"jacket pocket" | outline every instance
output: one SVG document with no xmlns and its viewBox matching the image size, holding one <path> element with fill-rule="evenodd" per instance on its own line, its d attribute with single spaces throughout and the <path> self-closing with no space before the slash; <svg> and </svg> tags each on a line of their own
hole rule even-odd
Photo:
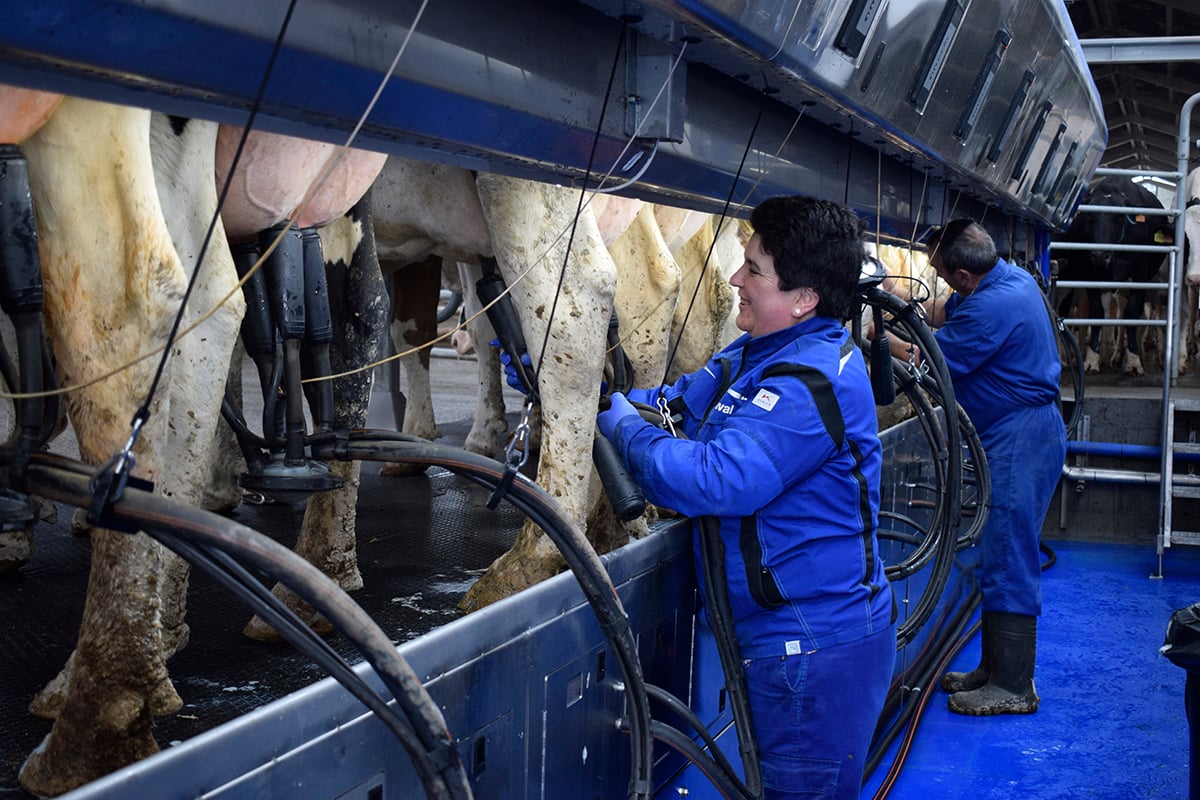
<svg viewBox="0 0 1200 800">
<path fill-rule="evenodd" d="M 757 516 L 742 517 L 739 539 L 749 590 L 756 603 L 765 608 L 774 608 L 784 605 L 786 601 L 779 589 L 774 577 L 762 562 L 762 551 L 757 532 Z"/>
</svg>

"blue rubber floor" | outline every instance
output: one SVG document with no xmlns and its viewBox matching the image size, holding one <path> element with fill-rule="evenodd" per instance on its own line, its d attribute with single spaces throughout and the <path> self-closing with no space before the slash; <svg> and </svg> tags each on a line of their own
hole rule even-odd
<svg viewBox="0 0 1200 800">
<path fill-rule="evenodd" d="M 1040 622 L 1035 684 L 1041 699 L 1040 711 L 1030 716 L 964 717 L 948 712 L 946 694 L 939 689 L 932 695 L 900 771 L 885 795 L 880 790 L 904 740 L 894 744 L 863 789 L 862 798 L 888 797 L 892 800 L 1047 798 L 1057 800 L 1088 798 L 1186 800 L 1189 792 L 1189 732 L 1184 702 L 1185 672 L 1159 653 L 1172 611 L 1200 601 L 1200 549 L 1177 547 L 1165 552 L 1161 579 L 1150 577 L 1159 571 L 1154 547 L 1072 542 L 1048 542 L 1058 557 L 1043 575 L 1044 610 Z M 979 638 L 977 633 L 952 662 L 952 669 L 971 670 L 979 661 Z"/>
</svg>

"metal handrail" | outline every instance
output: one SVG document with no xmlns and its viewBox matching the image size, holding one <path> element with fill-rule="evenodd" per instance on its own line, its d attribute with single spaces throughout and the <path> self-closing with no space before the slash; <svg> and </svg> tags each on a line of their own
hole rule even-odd
<svg viewBox="0 0 1200 800">
<path fill-rule="evenodd" d="M 1116 252 L 1126 252 L 1169 253 L 1175 250 L 1174 245 L 1141 245 L 1106 243 L 1068 242 L 1051 242 L 1050 249 L 1055 250 L 1102 250 Z"/>
<path fill-rule="evenodd" d="M 1164 478 L 1160 483 L 1160 501 L 1159 530 L 1157 538 L 1158 574 L 1162 574 L 1162 552 L 1171 545 L 1174 472 L 1170 443 L 1167 439 L 1173 429 L 1171 390 L 1177 376 L 1173 347 L 1175 336 L 1181 335 L 1177 318 L 1174 335 L 1165 337 L 1167 341 L 1165 354 L 1171 367 L 1170 380 L 1164 380 L 1164 387 L 1161 412 L 1162 416 L 1161 437 L 1163 454 L 1159 469 Z M 1200 92 L 1188 98 L 1181 108 L 1177 149 L 1177 166 L 1178 180 L 1175 198 L 1175 245 L 1179 247 L 1181 252 L 1185 236 L 1186 187 L 1191 146 L 1191 116 L 1200 99 Z M 1174 306 L 1175 293 L 1174 289 L 1168 294 L 1168 319 L 1174 319 L 1179 315 Z M 1173 282 L 1187 265 L 1177 264 L 1171 272 Z M 1164 367 L 1164 378 L 1169 374 Z"/>
<path fill-rule="evenodd" d="M 1093 469 L 1064 465 L 1064 477 L 1075 480 L 1125 484 L 1160 484 L 1160 513 L 1158 542 L 1159 574 L 1161 570 L 1163 548 L 1170 546 L 1171 504 L 1173 477 L 1173 464 L 1168 440 L 1171 389 L 1178 376 L 1178 366 L 1175 362 L 1176 336 L 1181 335 L 1177 295 L 1181 284 L 1182 254 L 1186 202 L 1183 189 L 1187 174 L 1190 111 L 1200 99 L 1199 93 L 1185 102 L 1181 118 L 1177 171 L 1152 173 L 1135 170 L 1104 168 L 1097 169 L 1095 175 L 1134 177 L 1145 174 L 1174 179 L 1178 183 L 1174 208 L 1142 208 L 1083 204 L 1076 213 L 1113 213 L 1163 216 L 1173 221 L 1175 228 L 1174 242 L 1170 245 L 1133 245 L 1069 242 L 1051 242 L 1050 249 L 1063 251 L 1100 250 L 1123 252 L 1163 253 L 1170 259 L 1166 282 L 1062 281 L 1056 283 L 1059 288 L 1142 289 L 1167 290 L 1166 320 L 1130 320 L 1072 319 L 1063 321 L 1067 326 L 1119 326 L 1168 328 L 1165 336 L 1160 439 L 1162 454 L 1159 474 L 1119 469 Z"/>
</svg>

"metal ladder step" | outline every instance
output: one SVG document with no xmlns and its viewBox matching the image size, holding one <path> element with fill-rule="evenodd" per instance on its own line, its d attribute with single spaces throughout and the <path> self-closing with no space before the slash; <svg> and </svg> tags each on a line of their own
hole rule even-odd
<svg viewBox="0 0 1200 800">
<path fill-rule="evenodd" d="M 1188 545 L 1190 546 L 1200 545 L 1200 532 L 1175 530 L 1170 533 L 1170 545 Z"/>
<path fill-rule="evenodd" d="M 1192 398 L 1179 397 L 1171 399 L 1171 402 L 1176 412 L 1200 412 L 1200 398 Z"/>
</svg>

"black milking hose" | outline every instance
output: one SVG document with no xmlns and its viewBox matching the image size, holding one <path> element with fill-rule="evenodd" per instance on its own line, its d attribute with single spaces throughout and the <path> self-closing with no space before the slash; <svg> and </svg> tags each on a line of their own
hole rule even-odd
<svg viewBox="0 0 1200 800">
<path fill-rule="evenodd" d="M 113 518 L 150 531 L 165 530 L 202 547 L 216 548 L 229 552 L 274 579 L 290 587 L 351 640 L 387 686 L 417 735 L 416 747 L 408 751 L 430 797 L 463 800 L 471 797 L 470 787 L 445 722 L 437 706 L 387 637 L 350 597 L 312 565 L 282 545 L 236 522 L 161 496 L 127 487 L 121 497 L 113 501 L 107 509 Z M 82 464 L 57 456 L 36 453 L 20 487 L 57 501 L 84 507 L 91 505 L 91 473 Z M 414 744 L 401 738 L 402 745 Z"/>
<path fill-rule="evenodd" d="M 325 266 L 320 236 L 315 227 L 301 230 L 304 287 L 305 323 L 303 354 L 304 378 L 325 378 L 332 374 L 330 358 L 330 346 L 333 340 L 333 327 Z M 333 380 L 319 380 L 304 385 L 316 431 L 321 432 L 333 430 L 335 418 Z"/>
<path fill-rule="evenodd" d="M 476 282 L 476 292 L 480 301 L 487 309 L 487 315 L 502 347 L 510 356 L 519 381 L 533 402 L 538 402 L 536 375 L 522 360 L 527 348 L 516 311 L 512 304 L 503 279 L 498 273 L 489 273 Z M 615 447 L 604 436 L 594 436 L 592 452 L 594 464 L 617 518 L 626 523 L 644 514 L 646 504 L 641 489 L 628 473 Z M 612 360 L 614 365 L 614 385 L 610 387 L 610 391 L 626 391 L 631 377 L 617 331 L 617 318 L 615 309 L 610 316 L 607 338 L 611 351 L 617 353 Z"/>
<path fill-rule="evenodd" d="M 514 476 L 504 497 L 542 529 L 557 547 L 577 580 L 596 617 L 602 632 L 616 655 L 623 675 L 630 708 L 631 746 L 631 779 L 630 796 L 639 800 L 650 797 L 652 789 L 653 744 L 648 696 L 632 628 L 609 576 L 584 533 L 541 488 L 520 473 Z M 505 476 L 506 466 L 492 459 L 397 432 L 377 430 L 350 431 L 349 442 L 341 441 L 333 433 L 310 438 L 312 456 L 321 459 L 382 461 L 438 465 L 493 490 Z"/>
<path fill-rule="evenodd" d="M 935 410 L 927 394 L 912 377 L 907 366 L 898 361 L 894 361 L 894 372 L 902 390 L 914 409 L 916 419 L 930 452 L 932 463 L 934 508 L 929 522 L 925 529 L 927 535 L 914 551 L 897 563 L 889 565 L 884 569 L 890 580 L 896 580 L 908 577 L 926 566 L 936 553 L 936 545 L 946 526 L 948 517 L 945 487 L 946 470 L 949 454 L 937 420 Z"/>
<path fill-rule="evenodd" d="M 18 382 L 9 386 L 22 395 L 14 404 L 18 432 L 13 439 L 26 455 L 41 447 L 44 425 L 42 356 L 45 340 L 43 317 L 44 294 L 36 224 L 29 180 L 28 160 L 17 145 L 1 145 L 0 150 L 0 229 L 5 232 L 0 238 L 0 305 L 13 323 L 17 339 L 18 361 Z"/>
<path fill-rule="evenodd" d="M 870 371 L 872 388 L 876 405 L 885 406 L 891 405 L 895 399 L 895 385 L 892 374 L 892 358 L 889 339 L 885 325 L 882 307 L 876 305 L 872 307 L 875 335 L 870 346 Z"/>
<path fill-rule="evenodd" d="M 864 293 L 867 302 L 890 313 L 894 322 L 903 326 L 920 348 L 926 365 L 933 374 L 939 391 L 943 409 L 951 409 L 955 412 L 944 411 L 945 423 L 941 426 L 945 434 L 947 458 L 945 488 L 946 530 L 933 532 L 938 535 L 929 582 L 918 601 L 911 610 L 905 622 L 897 631 L 898 645 L 902 646 L 911 640 L 915 633 L 932 614 L 952 568 L 961 516 L 962 466 L 962 433 L 957 422 L 957 406 L 946 362 L 932 331 L 917 316 L 917 309 L 913 304 L 903 301 L 878 287 L 873 287 Z"/>
<path fill-rule="evenodd" d="M 653 738 L 666 744 L 686 758 L 700 770 L 709 780 L 725 800 L 754 800 L 753 796 L 747 794 L 744 788 L 730 779 L 730 775 L 717 768 L 712 759 L 706 756 L 696 743 L 684 733 L 672 727 L 652 720 L 651 731 Z M 628 722 L 623 719 L 618 722 L 618 730 L 629 731 Z"/>
<path fill-rule="evenodd" d="M 421 747 L 412 725 L 367 684 L 327 642 L 306 625 L 277 597 L 239 563 L 221 550 L 193 543 L 164 526 L 157 530 L 147 530 L 148 534 L 195 566 L 200 568 L 245 604 L 290 644 L 328 673 L 378 717 L 410 751 Z"/>
<path fill-rule="evenodd" d="M 486 314 L 503 348 L 509 355 L 525 394 L 537 402 L 537 387 L 536 378 L 531 367 L 522 362 L 522 358 L 527 352 L 527 347 L 516 312 L 506 291 L 505 282 L 499 274 L 494 272 L 481 277 L 476 284 L 476 294 L 481 304 L 487 308 Z"/>
<path fill-rule="evenodd" d="M 728 776 L 730 783 L 737 788 L 739 796 L 751 798 L 749 791 L 743 784 L 722 750 L 704 724 L 690 707 L 668 691 L 649 683 L 647 689 L 651 699 L 662 703 L 672 712 L 683 718 L 702 739 L 709 750 L 711 759 L 722 774 Z M 688 758 L 701 767 L 696 759 Z"/>
<path fill-rule="evenodd" d="M 699 530 L 702 557 L 701 561 L 707 591 L 706 604 L 733 714 L 739 749 L 742 759 L 746 787 L 752 797 L 762 797 L 762 782 L 757 746 L 753 730 L 747 685 L 738 647 L 724 563 L 723 543 L 720 538 L 719 523 L 715 517 L 702 517 L 696 520 Z"/>
</svg>

